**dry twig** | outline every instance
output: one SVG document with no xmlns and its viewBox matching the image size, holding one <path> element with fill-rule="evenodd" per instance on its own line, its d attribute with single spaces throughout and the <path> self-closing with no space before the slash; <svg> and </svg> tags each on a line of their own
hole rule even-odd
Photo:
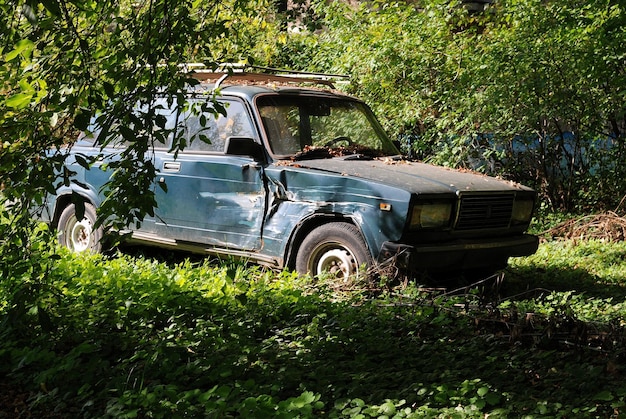
<svg viewBox="0 0 626 419">
<path fill-rule="evenodd" d="M 541 236 L 558 237 L 573 240 L 599 239 L 613 242 L 618 241 L 623 241 L 626 236 L 626 218 L 612 211 L 604 213 L 586 216 L 580 218 L 568 220 L 550 229 L 543 232 Z"/>
</svg>

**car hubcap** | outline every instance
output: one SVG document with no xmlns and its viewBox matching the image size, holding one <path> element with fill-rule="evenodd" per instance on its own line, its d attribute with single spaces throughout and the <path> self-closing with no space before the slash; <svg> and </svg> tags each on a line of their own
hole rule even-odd
<svg viewBox="0 0 626 419">
<path fill-rule="evenodd" d="M 92 225 L 90 221 L 86 219 L 81 220 L 83 221 L 77 221 L 73 223 L 71 229 L 69 233 L 70 245 L 74 251 L 81 252 L 89 249 L 91 240 Z"/>
<path fill-rule="evenodd" d="M 331 249 L 322 254 L 318 261 L 316 270 L 319 274 L 325 272 L 336 278 L 347 278 L 357 272 L 356 264 L 351 254 L 346 249 Z"/>
</svg>

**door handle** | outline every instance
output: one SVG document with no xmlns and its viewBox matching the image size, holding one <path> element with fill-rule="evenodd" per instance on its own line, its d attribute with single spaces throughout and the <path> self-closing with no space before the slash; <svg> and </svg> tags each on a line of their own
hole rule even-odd
<svg viewBox="0 0 626 419">
<path fill-rule="evenodd" d="M 166 172 L 179 172 L 181 167 L 181 163 L 177 162 L 164 162 L 163 167 L 163 171 Z"/>
</svg>

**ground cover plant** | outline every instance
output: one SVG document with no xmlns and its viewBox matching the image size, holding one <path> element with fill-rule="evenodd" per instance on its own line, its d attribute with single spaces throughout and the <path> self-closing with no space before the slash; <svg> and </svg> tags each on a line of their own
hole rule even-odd
<svg viewBox="0 0 626 419">
<path fill-rule="evenodd" d="M 622 380 L 626 341 L 624 337 L 624 244 L 590 240 L 579 242 L 557 240 L 543 243 L 536 256 L 513 260 L 498 287 L 476 286 L 443 289 L 412 283 L 357 284 L 340 292 L 331 281 L 312 282 L 289 273 L 267 272 L 232 262 L 163 260 L 123 254 L 107 257 L 63 254 L 49 265 L 47 286 L 37 304 L 28 308 L 19 325 L 11 322 L 11 307 L 2 306 L 0 384 L 4 414 L 40 417 L 475 417 L 542 417 L 618 417 L 625 410 L 626 386 Z M 8 301 L 5 288 L 0 301 Z"/>
</svg>

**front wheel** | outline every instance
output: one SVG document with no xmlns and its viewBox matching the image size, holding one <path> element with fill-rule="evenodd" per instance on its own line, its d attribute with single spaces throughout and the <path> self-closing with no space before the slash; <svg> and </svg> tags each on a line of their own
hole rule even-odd
<svg viewBox="0 0 626 419">
<path fill-rule="evenodd" d="M 296 271 L 303 274 L 309 274 L 314 277 L 321 275 L 329 275 L 333 278 L 344 280 L 366 273 L 367 269 L 372 265 L 372 259 L 365 242 L 359 231 L 354 225 L 343 222 L 325 224 L 312 230 L 304 239 L 298 251 L 296 258 Z"/>
<path fill-rule="evenodd" d="M 98 253 L 102 251 L 102 243 L 103 231 L 102 227 L 94 229 L 96 218 L 96 210 L 94 206 L 88 203 L 84 203 L 84 216 L 80 221 L 77 216 L 75 204 L 71 204 L 64 209 L 59 219 L 58 226 L 59 235 L 58 239 L 60 244 L 68 248 L 73 252 L 78 253 L 87 251 L 93 253 Z"/>
</svg>

